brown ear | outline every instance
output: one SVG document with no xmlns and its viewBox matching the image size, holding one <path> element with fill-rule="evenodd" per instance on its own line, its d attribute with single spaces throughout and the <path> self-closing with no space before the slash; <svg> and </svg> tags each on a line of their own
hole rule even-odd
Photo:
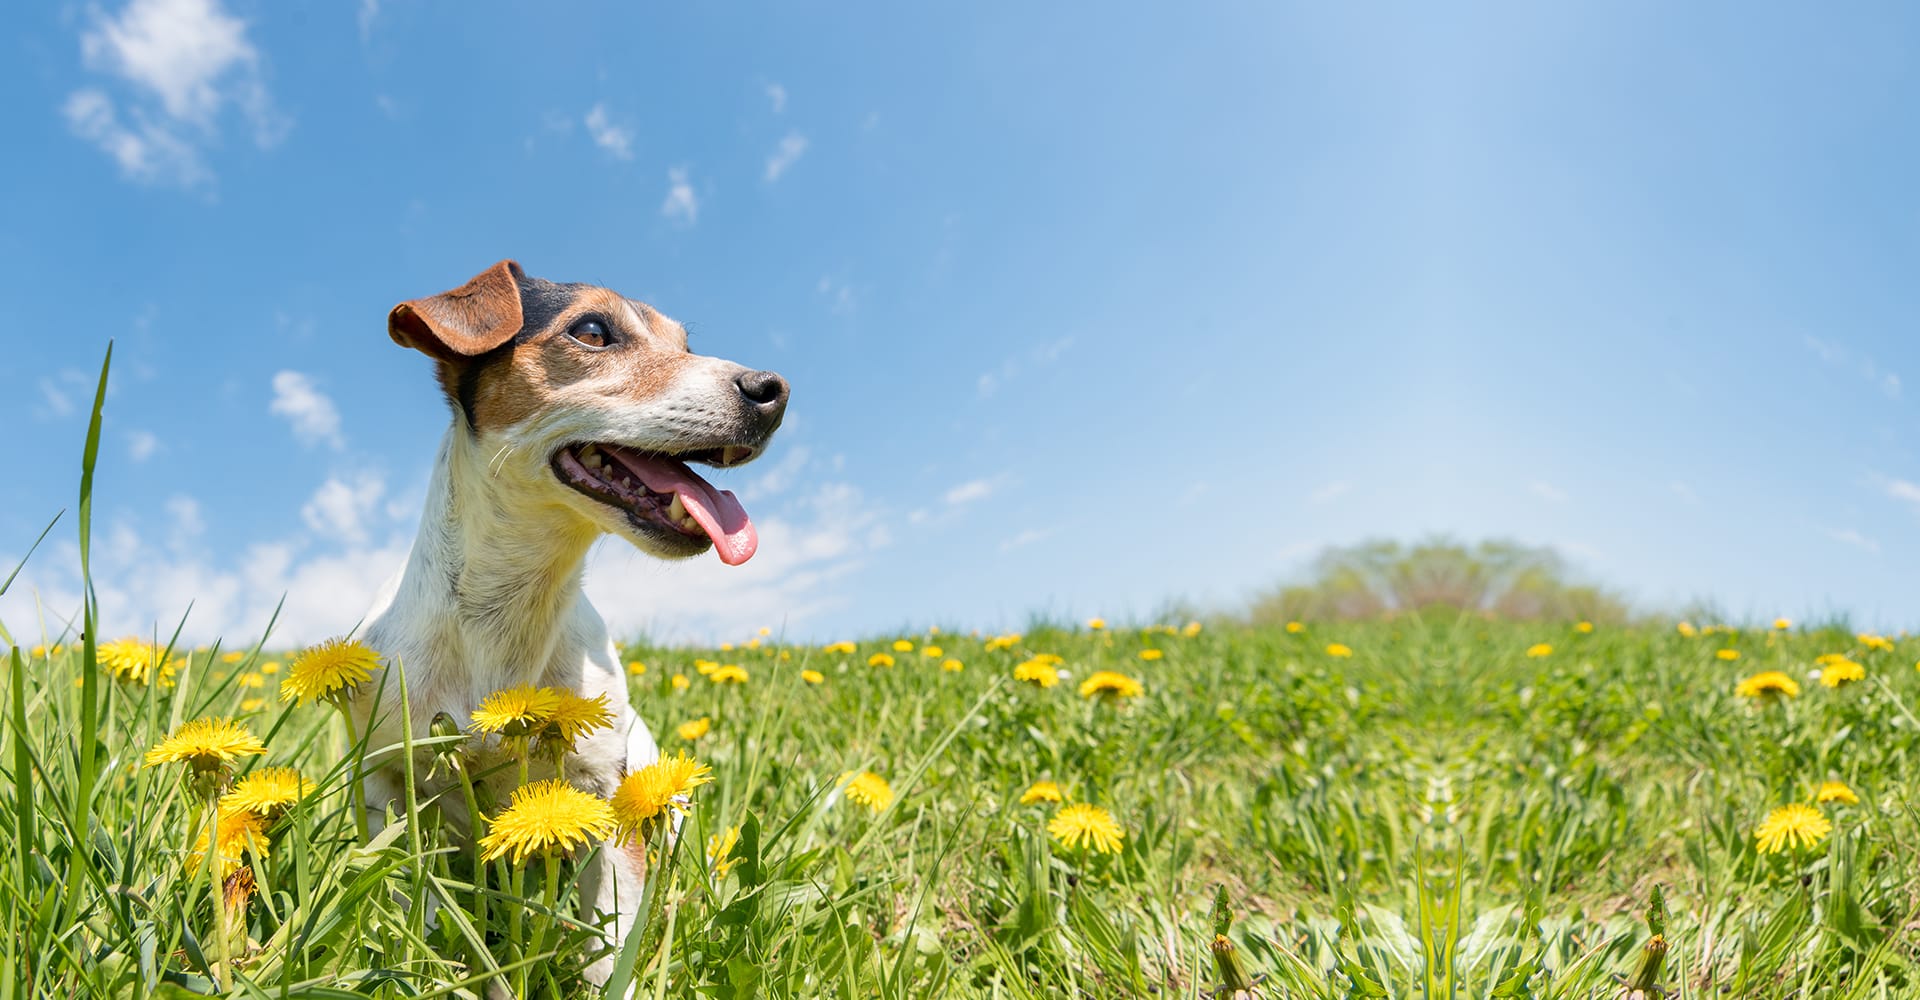
<svg viewBox="0 0 1920 1000">
<path fill-rule="evenodd" d="M 481 355 L 511 340 L 524 325 L 518 282 L 525 275 L 515 260 L 503 260 L 454 290 L 429 297 L 402 302 L 389 313 L 389 336 L 401 346 L 415 348 L 443 362 Z"/>
</svg>

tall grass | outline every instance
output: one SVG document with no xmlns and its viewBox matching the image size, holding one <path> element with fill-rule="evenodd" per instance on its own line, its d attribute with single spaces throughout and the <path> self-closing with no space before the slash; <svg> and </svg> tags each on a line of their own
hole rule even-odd
<svg viewBox="0 0 1920 1000">
<path fill-rule="evenodd" d="M 615 983 L 649 997 L 1204 997 L 1221 985 L 1225 950 L 1265 997 L 1616 997 L 1648 952 L 1647 910 L 1656 885 L 1667 897 L 1660 985 L 1684 997 L 1913 996 L 1920 829 L 1913 806 L 1919 641 L 1873 649 L 1840 627 L 1731 632 L 1501 624 L 1451 618 L 1188 631 L 1035 625 L 1013 643 L 929 632 L 871 638 L 848 653 L 747 636 L 729 649 L 631 647 L 633 700 L 668 750 L 688 749 L 715 768 L 673 841 L 657 841 L 647 928 L 616 955 Z M 332 710 L 283 706 L 273 691 L 288 652 L 267 642 L 176 651 L 183 663 L 173 687 L 115 681 L 99 664 L 91 583 L 76 629 L 29 635 L 11 622 L 1 760 L 0 996 L 472 997 L 513 982 L 533 996 L 592 996 L 578 970 L 607 947 L 564 890 L 548 904 L 541 870 L 481 869 L 438 819 L 443 803 L 410 796 L 372 839 L 361 838 L 348 791 L 355 769 L 400 752 L 355 741 Z M 185 719 L 233 715 L 267 740 L 261 764 L 297 766 L 320 786 L 273 827 L 268 857 L 246 859 L 258 888 L 221 920 L 206 867 L 187 863 L 200 804 L 174 769 L 140 767 L 141 754 Z M 1117 855 L 1068 850 L 1046 832 L 1054 805 L 1020 805 L 1021 792 L 1041 778 L 1112 812 L 1127 834 Z M 1767 856 L 1755 850 L 1754 825 L 1832 778 L 1859 793 L 1859 805 L 1822 805 L 1835 827 L 1813 848 Z M 843 796 L 842 775 L 871 770 L 892 784 L 894 802 L 875 813 Z M 1821 653 L 1845 653 L 1867 666 L 1867 679 L 1830 690 L 1807 676 Z M 1075 683 L 1104 668 L 1144 682 L 1138 699 L 1081 698 Z M 1739 698 L 1736 681 L 1765 668 L 1800 678 L 1798 698 Z M 1050 690 L 1012 681 L 1014 665 L 1047 652 L 1071 678 Z M 96 399 L 75 526 L 85 538 L 100 407 Z M 701 663 L 740 663 L 751 676 L 743 686 L 709 682 Z M 711 730 L 688 742 L 674 728 L 705 716 Z M 457 752 L 463 737 L 415 735 L 421 743 Z"/>
</svg>

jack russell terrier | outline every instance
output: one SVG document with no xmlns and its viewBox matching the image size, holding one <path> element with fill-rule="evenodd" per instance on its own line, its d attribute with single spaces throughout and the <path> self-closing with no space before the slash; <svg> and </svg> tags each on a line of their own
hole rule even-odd
<svg viewBox="0 0 1920 1000">
<path fill-rule="evenodd" d="M 626 774 L 659 757 L 652 733 L 631 707 L 619 653 L 582 589 L 583 558 L 602 533 L 616 534 L 646 553 L 669 559 L 693 557 L 712 547 L 729 566 L 746 562 L 757 550 L 756 530 L 738 501 L 691 470 L 688 463 L 734 468 L 759 456 L 782 420 L 790 389 L 780 375 L 689 352 L 685 328 L 650 307 L 602 287 L 532 278 L 507 259 L 450 292 L 400 303 L 388 315 L 391 339 L 429 355 L 453 415 L 434 464 L 420 529 L 407 564 L 369 612 L 363 640 L 405 671 L 414 734 L 425 734 L 438 711 L 464 722 L 487 694 L 516 685 L 551 686 L 610 701 L 614 725 L 583 737 L 564 763 L 564 777 L 581 789 L 608 798 Z M 645 846 L 605 844 L 579 874 L 580 899 L 594 914 L 610 916 L 615 950 L 634 929 L 645 876 Z M 371 748 L 402 740 L 399 684 L 364 684 L 354 710 Z M 403 789 L 402 763 L 392 760 L 364 778 L 369 819 L 378 820 Z M 457 826 L 467 821 L 461 794 L 444 779 L 421 784 Z M 506 802 L 515 768 L 496 768 L 495 801 Z M 473 774 L 485 772 L 504 758 L 490 745 L 472 761 Z M 609 956 L 588 967 L 587 978 L 602 984 L 613 967 Z"/>
</svg>

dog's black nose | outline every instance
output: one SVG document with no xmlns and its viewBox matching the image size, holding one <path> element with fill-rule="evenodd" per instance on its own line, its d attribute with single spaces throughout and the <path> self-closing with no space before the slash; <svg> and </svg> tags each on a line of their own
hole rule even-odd
<svg viewBox="0 0 1920 1000">
<path fill-rule="evenodd" d="M 770 414 L 777 413 L 783 409 L 789 394 L 789 386 L 785 379 L 771 371 L 749 371 L 736 377 L 736 384 L 744 398 L 755 407 Z"/>
</svg>

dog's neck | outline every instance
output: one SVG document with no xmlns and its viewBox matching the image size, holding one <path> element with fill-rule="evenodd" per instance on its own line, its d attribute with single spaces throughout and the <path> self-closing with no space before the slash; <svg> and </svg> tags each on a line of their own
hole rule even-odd
<svg viewBox="0 0 1920 1000">
<path fill-rule="evenodd" d="M 433 668 L 455 670 L 484 685 L 536 684 L 556 651 L 574 603 L 580 599 L 584 557 L 600 532 L 536 486 L 498 472 L 476 436 L 458 419 L 442 441 L 428 491 L 421 526 L 400 589 L 402 599 L 416 602 L 450 656 L 434 656 Z"/>
</svg>

